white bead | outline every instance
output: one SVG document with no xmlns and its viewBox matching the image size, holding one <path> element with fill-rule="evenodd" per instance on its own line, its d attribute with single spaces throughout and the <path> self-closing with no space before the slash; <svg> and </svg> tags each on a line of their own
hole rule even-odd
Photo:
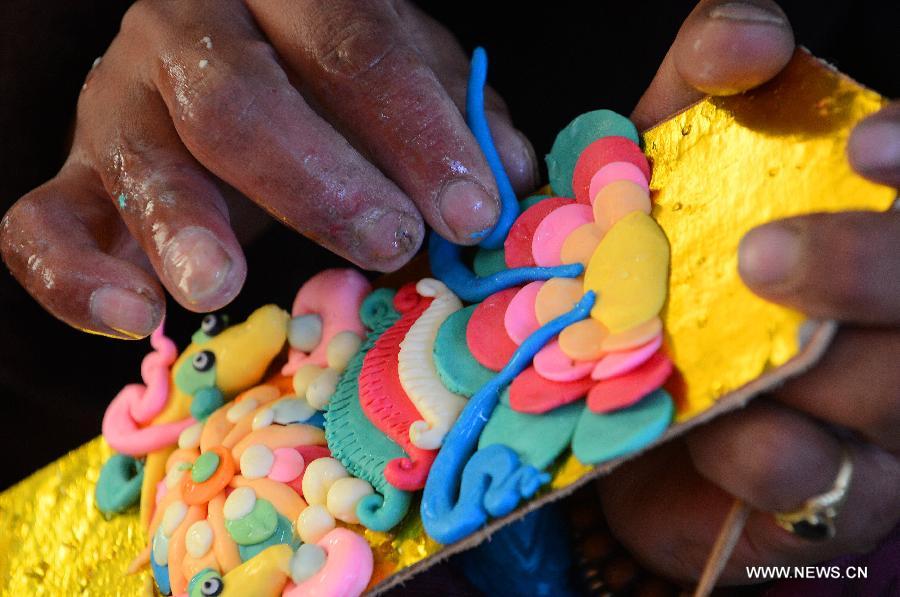
<svg viewBox="0 0 900 597">
<path fill-rule="evenodd" d="M 313 364 L 305 364 L 296 371 L 292 379 L 294 393 L 298 396 L 302 397 L 306 395 L 307 390 L 309 386 L 325 369 Z"/>
<path fill-rule="evenodd" d="M 343 373 L 350 361 L 360 348 L 362 341 L 359 335 L 351 331 L 344 331 L 333 336 L 326 349 L 326 360 L 329 367 Z"/>
<path fill-rule="evenodd" d="M 275 411 L 271 408 L 266 408 L 256 413 L 251 424 L 252 429 L 255 430 L 270 426 L 274 422 L 275 416 Z"/>
<path fill-rule="evenodd" d="M 303 398 L 293 397 L 287 397 L 277 402 L 273 407 L 274 413 L 274 422 L 279 424 L 286 425 L 292 423 L 307 421 L 315 414 L 316 410 L 310 406 L 308 402 Z"/>
<path fill-rule="evenodd" d="M 308 314 L 294 317 L 290 321 L 288 327 L 288 341 L 292 348 L 308 353 L 312 352 L 318 345 L 321 341 L 322 335 L 322 320 L 317 314 Z"/>
<path fill-rule="evenodd" d="M 253 444 L 245 449 L 240 459 L 240 464 L 241 474 L 248 479 L 256 479 L 266 477 L 274 464 L 275 458 L 273 452 L 266 446 L 262 444 Z"/>
<path fill-rule="evenodd" d="M 303 543 L 297 550 L 292 557 L 290 565 L 291 578 L 295 583 L 299 584 L 313 576 L 324 566 L 327 558 L 325 550 L 313 543 Z"/>
<path fill-rule="evenodd" d="M 177 499 L 169 505 L 164 512 L 160 528 L 161 528 L 163 533 L 167 538 L 172 536 L 187 514 L 188 508 L 187 504 Z"/>
<path fill-rule="evenodd" d="M 200 438 L 203 426 L 203 423 L 198 422 L 186 428 L 179 434 L 178 443 L 179 448 L 187 449 L 200 447 Z"/>
<path fill-rule="evenodd" d="M 349 476 L 345 468 L 338 460 L 328 457 L 315 459 L 308 464 L 303 476 L 302 487 L 304 497 L 308 504 L 325 504 L 328 491 L 335 481 Z"/>
<path fill-rule="evenodd" d="M 256 495 L 254 490 L 249 487 L 239 487 L 230 493 L 223 506 L 223 514 L 225 519 L 230 520 L 238 520 L 249 514 L 253 510 L 256 500 Z"/>
<path fill-rule="evenodd" d="M 227 412 L 226 415 L 227 420 L 233 424 L 237 422 L 246 415 L 253 411 L 259 406 L 257 400 L 253 398 L 247 398 L 237 402 L 230 407 Z"/>
<path fill-rule="evenodd" d="M 307 544 L 313 544 L 317 542 L 329 532 L 335 528 L 335 520 L 327 510 L 324 505 L 310 505 L 301 512 L 297 519 L 295 527 L 298 535 L 303 542 Z"/>
<path fill-rule="evenodd" d="M 359 519 L 356 513 L 356 508 L 360 500 L 366 496 L 374 493 L 373 487 L 365 480 L 352 477 L 338 479 L 332 484 L 327 493 L 326 504 L 328 510 L 336 519 L 353 524 L 359 523 Z"/>
<path fill-rule="evenodd" d="M 187 530 L 185 538 L 185 544 L 187 553 L 193 557 L 198 559 L 207 554 L 212 546 L 214 536 L 212 526 L 205 520 L 199 520 L 192 524 Z"/>
<path fill-rule="evenodd" d="M 156 564 L 160 566 L 166 566 L 168 562 L 168 548 L 169 542 L 168 538 L 163 535 L 161 527 L 157 531 L 152 542 L 152 557 Z"/>
<path fill-rule="evenodd" d="M 309 386 L 306 393 L 306 398 L 310 405 L 318 410 L 324 410 L 327 406 L 331 397 L 335 391 L 341 374 L 337 371 L 329 368 L 324 370 Z"/>
</svg>

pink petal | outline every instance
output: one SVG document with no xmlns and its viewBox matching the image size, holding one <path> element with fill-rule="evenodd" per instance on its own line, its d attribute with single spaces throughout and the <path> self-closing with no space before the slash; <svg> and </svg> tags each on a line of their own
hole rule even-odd
<svg viewBox="0 0 900 597">
<path fill-rule="evenodd" d="M 561 265 L 561 250 L 567 236 L 577 228 L 587 223 L 593 222 L 593 213 L 591 207 L 583 204 L 564 205 L 554 210 L 543 219 L 537 227 L 532 242 L 532 252 L 535 262 L 538 266 L 547 267 Z"/>
<path fill-rule="evenodd" d="M 596 380 L 604 380 L 628 373 L 646 362 L 662 346 L 662 333 L 655 336 L 650 342 L 630 350 L 610 353 L 599 360 L 591 373 L 591 377 Z"/>
<path fill-rule="evenodd" d="M 596 361 L 575 361 L 565 354 L 560 347 L 558 341 L 552 341 L 537 353 L 533 360 L 533 365 L 538 374 L 551 381 L 564 382 L 575 381 L 587 377 L 596 365 Z"/>
<path fill-rule="evenodd" d="M 528 284 L 518 291 L 509 304 L 504 317 L 504 325 L 508 335 L 518 346 L 532 333 L 537 330 L 540 326 L 536 316 L 535 305 L 537 295 L 544 282 L 539 280 Z"/>
</svg>

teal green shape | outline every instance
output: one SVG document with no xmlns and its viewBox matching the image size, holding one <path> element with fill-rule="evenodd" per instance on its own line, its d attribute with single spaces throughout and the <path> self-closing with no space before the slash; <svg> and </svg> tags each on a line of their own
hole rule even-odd
<svg viewBox="0 0 900 597">
<path fill-rule="evenodd" d="M 466 331 L 469 321 L 477 306 L 473 305 L 455 312 L 448 317 L 438 330 L 433 350 L 435 365 L 439 377 L 447 389 L 456 394 L 469 397 L 473 395 L 496 374 L 482 365 L 471 355 L 466 340 Z"/>
<path fill-rule="evenodd" d="M 636 452 L 654 441 L 665 432 L 673 418 L 675 410 L 672 398 L 664 389 L 658 389 L 640 400 L 636 405 L 609 413 L 595 413 L 585 408 L 577 425 L 572 442 L 572 450 L 578 460 L 585 464 L 597 464 Z"/>
<path fill-rule="evenodd" d="M 549 181 L 555 195 L 563 197 L 574 197 L 572 182 L 573 171 L 579 156 L 586 147 L 599 138 L 610 136 L 621 136 L 626 137 L 639 144 L 640 142 L 636 127 L 627 118 L 609 110 L 601 109 L 579 115 L 557 135 L 550 152 L 545 158 L 548 169 Z"/>
<path fill-rule="evenodd" d="M 519 202 L 520 208 L 520 212 L 524 212 L 524 211 L 546 199 L 552 197 L 549 195 L 542 194 L 538 194 L 527 197 Z"/>
<path fill-rule="evenodd" d="M 206 568 L 199 572 L 189 581 L 188 588 L 188 597 L 206 597 L 203 592 L 203 584 L 208 581 L 211 586 L 224 587 L 224 582 L 220 573 L 212 568 Z"/>
<path fill-rule="evenodd" d="M 480 277 L 487 277 L 507 269 L 505 258 L 505 250 L 502 248 L 493 250 L 480 248 L 476 251 L 473 263 L 473 270 L 476 275 Z"/>
<path fill-rule="evenodd" d="M 126 206 L 126 198 L 125 194 L 121 193 L 120 193 L 117 198 L 118 204 L 121 209 L 124 209 Z"/>
<path fill-rule="evenodd" d="M 95 502 L 99 510 L 105 514 L 115 514 L 123 512 L 138 502 L 140 497 L 144 471 L 144 466 L 142 462 L 130 456 L 119 454 L 114 454 L 103 464 L 95 489 Z"/>
<path fill-rule="evenodd" d="M 580 400 L 539 415 L 518 412 L 502 403 L 497 406 L 481 435 L 479 441 L 479 449 L 495 444 L 504 445 L 514 450 L 524 462 L 540 470 L 546 470 L 569 445 L 582 412 L 585 408 L 584 401 Z"/>
<path fill-rule="evenodd" d="M 225 526 L 234 541 L 240 545 L 253 545 L 269 539 L 276 531 L 278 524 L 278 512 L 268 500 L 257 498 L 253 508 L 246 516 L 236 520 L 225 520 Z"/>
<path fill-rule="evenodd" d="M 216 386 L 206 386 L 199 389 L 193 395 L 190 407 L 190 412 L 193 418 L 199 421 L 203 421 L 224 404 L 224 395 Z"/>
<path fill-rule="evenodd" d="M 197 371 L 192 364 L 192 359 L 185 359 L 175 373 L 174 380 L 176 386 L 185 393 L 192 396 L 199 390 L 205 387 L 216 386 L 216 373 L 217 365 L 214 365 L 206 371 Z"/>
<path fill-rule="evenodd" d="M 368 481 L 378 493 L 367 496 L 357 505 L 357 515 L 364 526 L 375 531 L 387 531 L 397 525 L 408 512 L 411 502 L 411 493 L 400 490 L 389 484 L 384 476 L 384 468 L 390 460 L 407 456 L 401 447 L 388 438 L 369 421 L 362 409 L 359 398 L 358 379 L 366 355 L 378 338 L 398 320 L 400 315 L 393 307 L 393 291 L 379 288 L 366 298 L 360 310 L 361 320 L 370 330 L 365 341 L 342 375 L 325 415 L 325 427 L 326 439 L 333 456 L 340 461 L 352 475 Z"/>
<path fill-rule="evenodd" d="M 203 452 L 194 462 L 191 469 L 191 474 L 192 480 L 196 483 L 202 483 L 209 479 L 214 474 L 218 467 L 220 462 L 220 457 L 214 452 Z"/>
<path fill-rule="evenodd" d="M 242 561 L 246 561 L 254 557 L 267 548 L 279 544 L 286 544 L 291 546 L 294 550 L 300 545 L 300 541 L 294 538 L 293 530 L 291 522 L 283 516 L 278 513 L 276 527 L 271 536 L 261 542 L 250 545 L 239 545 L 238 547 L 240 556 Z"/>
</svg>

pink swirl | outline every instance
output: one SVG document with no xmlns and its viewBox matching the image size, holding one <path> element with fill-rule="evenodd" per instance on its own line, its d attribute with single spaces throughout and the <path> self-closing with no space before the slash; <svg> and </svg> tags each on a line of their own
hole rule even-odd
<svg viewBox="0 0 900 597">
<path fill-rule="evenodd" d="M 177 348 L 173 341 L 163 334 L 164 319 L 160 325 L 150 336 L 151 345 L 155 350 L 144 357 L 141 367 L 141 375 L 146 387 L 141 396 L 130 401 L 130 414 L 138 424 L 148 424 L 159 414 L 168 402 L 170 369 L 177 356 Z"/>
</svg>

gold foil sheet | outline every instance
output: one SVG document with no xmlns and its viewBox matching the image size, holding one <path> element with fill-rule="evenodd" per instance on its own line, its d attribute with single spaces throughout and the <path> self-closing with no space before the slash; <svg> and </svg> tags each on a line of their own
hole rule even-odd
<svg viewBox="0 0 900 597">
<path fill-rule="evenodd" d="M 653 214 L 667 234 L 671 247 L 671 269 L 668 302 L 663 314 L 667 348 L 684 383 L 672 384 L 680 421 L 706 410 L 716 399 L 758 377 L 763 371 L 783 364 L 798 353 L 798 332 L 805 319 L 801 314 L 755 297 L 742 282 L 737 272 L 737 250 L 740 239 L 751 228 L 770 221 L 804 213 L 867 209 L 888 210 L 897 191 L 866 181 L 851 170 L 845 154 L 846 142 L 855 123 L 887 102 L 875 92 L 866 89 L 801 50 L 775 80 L 748 94 L 704 100 L 644 134 L 645 149 L 653 164 L 651 190 L 654 201 Z"/>
<path fill-rule="evenodd" d="M 777 80 L 752 93 L 725 99 L 706 99 L 646 133 L 645 148 L 653 162 L 654 214 L 667 234 L 672 247 L 669 299 L 664 312 L 668 347 L 684 382 L 673 385 L 681 421 L 701 412 L 725 394 L 746 384 L 764 371 L 785 363 L 798 352 L 798 332 L 804 320 L 800 314 L 756 298 L 742 284 L 736 270 L 736 250 L 742 234 L 758 224 L 803 212 L 889 208 L 896 191 L 869 183 L 851 172 L 843 151 L 853 124 L 885 103 L 884 99 L 826 67 L 801 51 Z M 135 512 L 107 520 L 93 507 L 94 484 L 110 449 L 99 437 L 0 495 L 0 595 L 137 595 L 146 590 L 149 572 L 126 576 L 128 565 L 147 543 Z M 419 518 L 414 513 L 393 533 L 364 532 L 376 556 L 374 584 L 440 550 L 441 546 L 424 535 Z M 592 470 L 568 455 L 556 468 L 549 490 L 562 490 Z"/>
</svg>

